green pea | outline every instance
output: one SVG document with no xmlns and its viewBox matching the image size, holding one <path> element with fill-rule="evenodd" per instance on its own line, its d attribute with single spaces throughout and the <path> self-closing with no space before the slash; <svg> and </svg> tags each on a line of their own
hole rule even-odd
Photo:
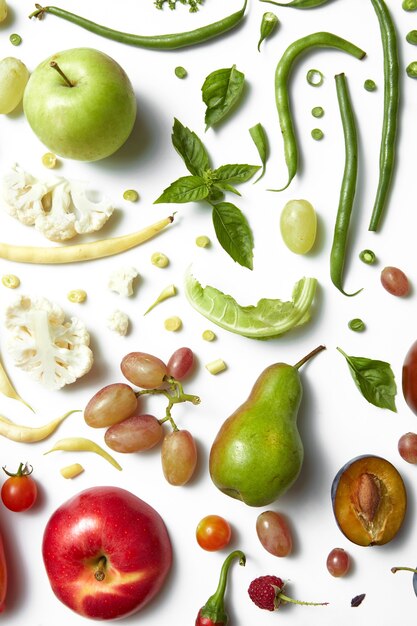
<svg viewBox="0 0 417 626">
<path fill-rule="evenodd" d="M 371 92 L 376 90 L 377 87 L 375 81 L 374 81 L 371 79 L 366 79 L 364 83 L 364 87 L 366 90 Z"/>
<path fill-rule="evenodd" d="M 324 109 L 320 106 L 316 106 L 311 110 L 311 114 L 316 118 L 320 118 L 324 116 Z"/>
<path fill-rule="evenodd" d="M 413 45 L 417 45 L 417 30 L 411 30 L 406 36 L 406 41 L 411 44 Z"/>
<path fill-rule="evenodd" d="M 403 0 L 402 4 L 402 8 L 406 11 L 413 11 L 417 10 L 417 0 Z"/>
<path fill-rule="evenodd" d="M 406 67 L 406 71 L 407 75 L 411 78 L 417 78 L 417 61 L 413 61 Z"/>
<path fill-rule="evenodd" d="M 183 79 L 188 75 L 187 71 L 184 67 L 180 66 L 177 66 L 175 69 L 175 74 L 178 78 Z"/>
<path fill-rule="evenodd" d="M 324 80 L 324 76 L 321 71 L 320 71 L 316 69 L 310 69 L 307 73 L 306 78 L 308 83 L 313 86 L 320 86 L 322 85 Z"/>
<path fill-rule="evenodd" d="M 313 139 L 319 141 L 319 140 L 323 139 L 324 135 L 323 131 L 321 130 L 322 129 L 316 128 L 311 131 L 311 135 Z"/>
<path fill-rule="evenodd" d="M 364 321 L 359 318 L 354 318 L 348 322 L 348 327 L 353 331 L 358 332 L 362 332 L 364 331 L 366 327 Z"/>
</svg>

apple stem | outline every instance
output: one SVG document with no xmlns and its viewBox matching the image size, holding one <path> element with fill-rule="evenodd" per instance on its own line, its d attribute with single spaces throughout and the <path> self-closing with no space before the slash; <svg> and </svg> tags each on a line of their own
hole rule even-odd
<svg viewBox="0 0 417 626">
<path fill-rule="evenodd" d="M 73 85 L 59 66 L 57 62 L 55 61 L 51 61 L 49 66 L 56 70 L 65 81 L 69 87 L 73 87 Z"/>
<path fill-rule="evenodd" d="M 96 580 L 100 582 L 104 580 L 105 576 L 105 565 L 107 560 L 105 556 L 102 556 L 99 561 L 97 567 L 97 568 L 94 574 Z"/>
</svg>

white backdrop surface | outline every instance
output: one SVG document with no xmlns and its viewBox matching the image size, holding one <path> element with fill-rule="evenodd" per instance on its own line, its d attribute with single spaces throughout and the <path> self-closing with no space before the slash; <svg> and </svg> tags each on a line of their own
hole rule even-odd
<svg viewBox="0 0 417 626">
<path fill-rule="evenodd" d="M 89 430 L 80 413 L 70 417 L 50 440 L 30 445 L 0 439 L 0 464 L 12 469 L 22 461 L 32 464 L 40 489 L 40 500 L 32 510 L 18 515 L 0 507 L 0 522 L 5 541 L 10 574 L 7 610 L 0 618 L 7 626 L 56 626 L 80 626 L 87 622 L 60 603 L 52 593 L 42 561 L 41 546 L 44 525 L 57 506 L 81 490 L 94 485 L 120 485 L 144 499 L 158 510 L 168 526 L 174 549 L 174 568 L 162 593 L 142 612 L 124 620 L 126 624 L 187 626 L 193 624 L 198 611 L 216 587 L 220 568 L 229 548 L 215 554 L 202 551 L 195 541 L 195 527 L 202 517 L 212 512 L 228 518 L 234 531 L 230 549 L 242 549 L 247 555 L 246 568 L 232 567 L 227 595 L 231 625 L 276 624 L 340 626 L 388 625 L 400 621 L 405 626 L 415 623 L 416 598 L 412 588 L 412 574 L 389 572 L 392 565 L 416 565 L 417 527 L 415 522 L 416 468 L 402 460 L 396 448 L 400 435 L 416 429 L 416 420 L 401 393 L 401 369 L 406 352 L 416 338 L 416 209 L 415 190 L 417 85 L 403 69 L 417 54 L 404 36 L 417 25 L 417 13 L 406 13 L 399 2 L 388 1 L 398 32 L 401 69 L 401 100 L 397 163 L 386 218 L 378 234 L 367 232 L 377 181 L 383 102 L 383 68 L 379 25 L 370 1 L 338 0 L 313 10 L 299 11 L 251 1 L 242 26 L 222 38 L 192 48 L 169 52 L 140 49 L 109 41 L 49 15 L 42 21 L 28 20 L 33 2 L 10 0 L 10 19 L 0 27 L 0 57 L 18 56 L 32 72 L 38 63 L 56 51 L 87 45 L 107 53 L 121 64 L 133 82 L 138 104 L 137 122 L 129 140 L 114 156 L 91 164 L 61 159 L 56 174 L 85 180 L 114 200 L 118 211 L 101 233 L 112 237 L 137 229 L 178 210 L 172 227 L 153 240 L 118 257 L 64 266 L 32 266 L 0 261 L 0 274 L 15 273 L 22 281 L 17 293 L 0 286 L 1 313 L 19 293 L 48 297 L 87 323 L 96 362 L 91 372 L 75 384 L 56 392 L 47 391 L 13 366 L 5 350 L 6 336 L 2 318 L 0 334 L 1 357 L 17 389 L 37 411 L 33 414 L 16 402 L 0 396 L 0 413 L 19 423 L 39 425 L 69 410 L 84 407 L 94 392 L 104 385 L 123 380 L 118 366 L 125 353 L 138 350 L 152 353 L 166 360 L 177 347 L 190 346 L 198 359 L 194 376 L 184 384 L 187 391 L 201 396 L 201 406 L 178 406 L 173 418 L 196 436 L 199 452 L 198 470 L 190 485 L 172 488 L 163 478 L 158 449 L 141 455 L 116 455 L 124 470 L 120 473 L 95 454 L 59 452 L 43 456 L 57 438 L 84 435 L 102 444 L 102 432 Z M 304 394 L 298 422 L 305 448 L 305 464 L 295 486 L 276 503 L 256 510 L 218 492 L 208 474 L 208 453 L 213 439 L 224 419 L 246 398 L 255 379 L 266 366 L 277 361 L 293 363 L 322 342 L 327 348 L 302 373 Z M 169 138 L 174 117 L 196 132 L 205 143 L 215 165 L 240 162 L 260 163 L 248 129 L 260 121 L 267 131 L 271 150 L 265 177 L 255 185 L 250 182 L 240 186 L 241 198 L 228 196 L 247 216 L 255 237 L 253 272 L 234 263 L 216 241 L 209 209 L 200 204 L 164 205 L 152 203 L 170 183 L 186 171 Z M 400 470 L 408 490 L 408 511 L 399 535 L 386 546 L 363 548 L 350 543 L 339 531 L 331 509 L 330 488 L 334 475 L 347 460 L 366 453 L 384 456 Z M 303 276 L 314 276 L 320 281 L 311 323 L 276 340 L 257 342 L 214 327 L 187 304 L 183 284 L 184 272 L 191 263 L 198 279 L 233 295 L 241 304 L 254 304 L 262 297 L 289 299 L 294 282 Z M 360 146 L 359 175 L 345 275 L 346 290 L 364 289 L 359 295 L 349 299 L 336 290 L 329 278 L 329 257 L 344 162 L 344 145 L 333 75 L 346 73 L 357 121 Z M 274 97 L 274 73 L 277 62 L 288 45 L 297 38 L 324 29 L 351 40 L 368 53 L 362 62 L 334 50 L 317 50 L 299 60 L 291 76 L 290 91 L 301 155 L 300 170 L 289 188 L 278 194 L 267 190 L 284 184 L 286 171 Z M 196 15 L 180 4 L 176 11 L 156 11 L 151 0 L 112 2 L 61 0 L 62 7 L 113 27 L 143 34 L 183 31 L 211 22 L 239 8 L 242 2 L 208 0 Z M 391 362 L 398 386 L 397 414 L 370 405 L 358 392 L 337 346 L 352 354 Z M 37 176 L 50 175 L 40 162 L 46 149 L 35 137 L 20 110 L 0 118 L 0 170 L 2 177 L 15 162 Z M 209 72 L 234 65 L 246 75 L 246 90 L 240 105 L 220 127 L 205 131 L 201 86 Z M 319 216 L 318 237 L 312 253 L 296 257 L 283 245 L 279 230 L 280 210 L 292 198 L 309 199 Z M 326 608 L 284 606 L 278 615 L 257 609 L 245 592 L 252 578 L 273 573 L 289 581 L 287 593 L 301 599 L 330 602 Z M 255 533 L 256 516 L 265 509 L 279 510 L 289 518 L 294 537 L 294 552 L 286 558 L 273 557 L 262 548 Z M 134 297 L 125 299 L 108 290 L 107 281 L 113 269 L 133 264 L 141 275 Z M 15 221 L 3 211 L 0 215 L 1 241 L 46 245 L 42 234 Z M 400 267 L 408 274 L 413 289 L 404 300 L 390 295 L 380 285 L 379 273 L 386 264 Z M 344 579 L 332 579 L 325 566 L 327 554 L 334 546 L 348 549 L 354 565 Z M 105 327 L 107 315 L 117 307 L 129 313 L 132 328 L 126 337 L 117 336 Z M 266 9 L 275 12 L 281 21 L 276 33 L 257 50 L 261 18 Z M 171 282 L 177 286 L 179 294 L 143 316 L 154 297 Z M 82 462 L 86 472 L 72 481 L 63 480 L 58 469 L 72 462 Z M 305 77 L 311 67 L 321 69 L 325 78 L 321 88 L 310 87 Z M 83 306 L 67 302 L 67 291 L 83 287 L 89 295 Z M 171 315 L 181 316 L 183 328 L 179 333 L 167 333 L 162 322 Z M 373 248 L 379 260 L 375 266 L 365 266 L 357 257 L 363 248 Z M 150 261 L 151 253 L 160 250 L 172 261 L 167 269 L 155 268 Z M 227 370 L 215 377 L 203 366 L 217 358 L 225 359 Z M 346 325 L 352 317 L 361 317 L 368 327 L 364 333 L 353 333 Z M 137 188 L 141 199 L 134 204 L 123 201 L 123 190 Z M 148 412 L 164 412 L 163 402 L 157 397 L 146 403 Z M 195 238 L 205 233 L 213 243 L 207 250 L 196 247 Z M 206 327 L 215 329 L 217 340 L 209 344 L 200 338 Z M 325 132 L 322 142 L 313 141 L 309 133 L 317 125 Z M 367 77 L 376 80 L 377 91 L 369 94 L 362 85 Z M 310 112 L 315 105 L 325 108 L 324 118 L 315 121 Z M 8 35 L 15 32 L 23 36 L 20 47 L 11 46 Z M 179 65 L 186 67 L 188 78 L 179 81 L 173 70 Z M 350 608 L 351 597 L 366 593 L 362 606 Z"/>
</svg>

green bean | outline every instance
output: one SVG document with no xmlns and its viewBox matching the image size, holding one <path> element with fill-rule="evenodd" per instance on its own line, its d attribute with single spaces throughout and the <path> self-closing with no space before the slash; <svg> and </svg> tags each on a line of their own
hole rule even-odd
<svg viewBox="0 0 417 626">
<path fill-rule="evenodd" d="M 237 26 L 244 16 L 248 0 L 244 0 L 243 7 L 238 11 L 214 23 L 193 30 L 180 33 L 144 36 L 119 31 L 99 24 L 55 6 L 49 6 L 43 7 L 36 3 L 36 10 L 28 16 L 30 18 L 35 17 L 40 19 L 47 13 L 66 20 L 96 34 L 118 42 L 138 47 L 153 49 L 170 50 L 191 46 L 221 35 L 226 32 Z"/>
<path fill-rule="evenodd" d="M 343 271 L 346 253 L 350 219 L 356 191 L 358 151 L 356 125 L 345 75 L 342 73 L 335 76 L 337 95 L 343 129 L 345 145 L 345 164 L 340 193 L 339 203 L 335 225 L 332 246 L 330 256 L 330 273 L 333 284 L 345 295 L 349 296 L 356 295 L 360 290 L 352 294 L 346 293 L 343 288 Z"/>
<path fill-rule="evenodd" d="M 369 231 L 377 231 L 387 202 L 394 168 L 399 102 L 399 66 L 397 40 L 395 27 L 388 9 L 384 0 L 371 0 L 379 21 L 383 49 L 384 63 L 384 108 L 380 149 L 379 168 L 379 178 L 374 205 L 369 226 Z"/>
<path fill-rule="evenodd" d="M 292 118 L 288 90 L 288 82 L 292 67 L 298 57 L 316 47 L 327 48 L 335 48 L 350 54 L 359 59 L 365 58 L 366 53 L 350 42 L 338 36 L 328 32 L 318 32 L 298 39 L 289 45 L 277 65 L 275 75 L 275 97 L 281 131 L 283 136 L 285 160 L 288 170 L 288 181 L 284 187 L 275 191 L 281 191 L 287 188 L 296 174 L 298 167 L 298 150 Z"/>
<path fill-rule="evenodd" d="M 293 0 L 290 2 L 284 3 L 276 2 L 272 0 L 260 0 L 260 2 L 267 2 L 276 6 L 289 7 L 301 9 L 305 9 L 314 8 L 325 4 L 332 0 Z"/>
</svg>

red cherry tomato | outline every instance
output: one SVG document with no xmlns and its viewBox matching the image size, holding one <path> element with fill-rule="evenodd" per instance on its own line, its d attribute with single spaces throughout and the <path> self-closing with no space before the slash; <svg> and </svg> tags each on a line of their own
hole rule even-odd
<svg viewBox="0 0 417 626">
<path fill-rule="evenodd" d="M 197 526 L 196 533 L 196 539 L 201 548 L 208 551 L 214 551 L 219 550 L 227 546 L 231 538 L 231 527 L 227 520 L 220 516 L 216 515 L 209 515 L 200 520 Z"/>
<path fill-rule="evenodd" d="M 37 486 L 35 481 L 31 476 L 33 469 L 32 467 L 21 463 L 15 475 L 9 472 L 3 467 L 4 472 L 9 476 L 3 484 L 1 490 L 1 497 L 4 504 L 10 511 L 19 512 L 25 511 L 32 507 L 36 500 L 37 496 Z"/>
</svg>

